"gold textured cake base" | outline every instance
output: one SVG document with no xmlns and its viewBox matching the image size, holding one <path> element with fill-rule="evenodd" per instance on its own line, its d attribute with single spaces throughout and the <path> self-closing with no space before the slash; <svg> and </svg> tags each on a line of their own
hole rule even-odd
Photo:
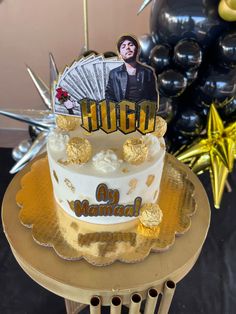
<svg viewBox="0 0 236 314">
<path fill-rule="evenodd" d="M 19 218 L 23 225 L 32 228 L 32 234 L 35 241 L 40 244 L 46 246 L 53 247 L 57 254 L 63 258 L 69 260 L 86 259 L 89 263 L 100 266 L 110 264 L 117 260 L 129 263 L 133 263 L 143 260 L 152 251 L 162 251 L 167 249 L 175 242 L 175 235 L 184 233 L 190 228 L 191 222 L 190 216 L 194 214 L 196 207 L 196 203 L 194 199 L 194 186 L 190 180 L 188 180 L 186 173 L 180 163 L 173 157 L 167 154 L 162 178 L 158 203 L 163 213 L 163 219 L 157 230 L 146 230 L 138 224 L 133 224 L 127 225 L 124 231 L 120 231 L 110 232 L 110 230 L 93 232 L 87 228 L 87 224 L 77 220 L 64 213 L 54 200 L 47 158 L 45 157 L 34 162 L 30 170 L 22 179 L 21 183 L 22 189 L 17 193 L 16 200 L 21 207 Z M 61 215 L 66 218 L 62 219 Z"/>
</svg>

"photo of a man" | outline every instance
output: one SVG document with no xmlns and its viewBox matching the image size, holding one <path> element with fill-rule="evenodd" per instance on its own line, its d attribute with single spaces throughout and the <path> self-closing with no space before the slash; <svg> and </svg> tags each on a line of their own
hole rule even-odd
<svg viewBox="0 0 236 314">
<path fill-rule="evenodd" d="M 120 56 L 123 60 L 124 64 L 110 71 L 109 78 L 105 93 L 105 98 L 110 101 L 119 102 L 125 99 L 137 103 L 143 100 L 157 101 L 156 78 L 153 71 L 150 67 L 144 65 L 138 62 L 137 59 L 140 50 L 139 45 L 136 39 L 129 35 L 126 35 L 119 38 L 117 45 L 117 49 Z"/>
</svg>

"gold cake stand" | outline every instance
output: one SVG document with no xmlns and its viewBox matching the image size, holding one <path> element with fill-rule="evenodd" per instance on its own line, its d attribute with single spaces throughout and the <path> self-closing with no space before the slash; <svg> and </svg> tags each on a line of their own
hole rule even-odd
<svg viewBox="0 0 236 314">
<path fill-rule="evenodd" d="M 151 253 L 144 261 L 134 264 L 127 264 L 119 262 L 103 267 L 93 266 L 84 260 L 74 261 L 67 261 L 62 259 L 50 248 L 43 247 L 33 241 L 31 232 L 21 224 L 18 217 L 19 209 L 15 201 L 15 197 L 20 188 L 21 178 L 30 170 L 30 165 L 26 166 L 24 170 L 17 174 L 10 184 L 5 194 L 2 207 L 2 217 L 5 234 L 16 259 L 25 272 L 40 285 L 60 296 L 65 297 L 67 313 L 78 313 L 84 306 L 89 305 L 91 313 L 100 313 L 101 305 L 111 305 L 111 313 L 120 313 L 122 304 L 130 306 L 130 313 L 138 313 L 142 299 L 146 299 L 145 314 L 154 313 L 158 295 L 162 295 L 158 313 L 167 313 L 172 299 L 176 283 L 182 279 L 192 268 L 198 257 L 206 237 L 210 221 L 210 207 L 206 193 L 197 176 L 192 173 L 188 167 L 175 160 L 178 165 L 187 176 L 194 186 L 194 196 L 197 206 L 197 211 L 191 219 L 191 227 L 185 234 L 177 238 L 174 244 L 168 251 L 160 253 Z"/>
</svg>

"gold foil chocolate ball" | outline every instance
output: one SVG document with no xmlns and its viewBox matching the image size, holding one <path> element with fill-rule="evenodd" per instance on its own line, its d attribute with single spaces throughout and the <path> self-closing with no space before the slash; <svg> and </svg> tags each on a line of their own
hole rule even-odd
<svg viewBox="0 0 236 314">
<path fill-rule="evenodd" d="M 167 124 L 166 122 L 162 117 L 158 116 L 157 115 L 156 120 L 155 130 L 152 134 L 158 137 L 163 137 L 165 134 L 167 130 Z"/>
<path fill-rule="evenodd" d="M 66 146 L 66 150 L 67 156 L 69 162 L 72 163 L 80 164 L 88 162 L 91 157 L 92 151 L 92 147 L 89 141 L 86 139 L 78 137 L 74 137 L 69 140 Z"/>
<path fill-rule="evenodd" d="M 147 203 L 143 205 L 141 209 L 140 218 L 139 216 L 140 221 L 144 226 L 149 228 L 156 227 L 160 224 L 162 220 L 163 214 L 158 204 L 154 203 Z"/>
<path fill-rule="evenodd" d="M 151 238 L 157 238 L 159 236 L 160 230 L 160 226 L 153 227 L 149 228 L 151 227 L 146 227 L 141 223 L 139 223 L 138 226 L 137 231 L 140 235 Z"/>
<path fill-rule="evenodd" d="M 79 125 L 79 119 L 78 117 L 74 117 L 68 116 L 58 115 L 56 118 L 56 123 L 59 128 L 64 131 L 72 131 L 76 129 Z"/>
<path fill-rule="evenodd" d="M 148 153 L 148 148 L 144 142 L 143 139 L 139 138 L 131 138 L 126 140 L 123 146 L 123 156 L 124 160 L 131 164 L 136 165 L 138 165 L 142 163 L 147 159 Z"/>
</svg>

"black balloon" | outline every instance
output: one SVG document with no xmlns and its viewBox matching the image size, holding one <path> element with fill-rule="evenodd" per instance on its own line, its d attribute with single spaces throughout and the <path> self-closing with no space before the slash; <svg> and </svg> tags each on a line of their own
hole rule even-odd
<svg viewBox="0 0 236 314">
<path fill-rule="evenodd" d="M 218 51 L 219 49 L 218 56 L 218 60 L 221 65 L 225 67 L 232 68 L 236 66 L 236 31 L 225 34 L 223 37 L 222 36 L 219 40 Z"/>
<path fill-rule="evenodd" d="M 200 134 L 203 129 L 204 125 L 204 122 L 201 116 L 194 110 L 190 109 L 186 109 L 186 110 L 180 113 L 176 121 L 175 122 L 174 130 L 175 130 L 184 136 L 195 136 Z"/>
<path fill-rule="evenodd" d="M 151 35 L 147 34 L 140 36 L 138 39 L 140 46 L 140 55 L 139 57 L 141 61 L 146 61 L 146 63 L 149 59 L 150 52 L 151 50 L 155 45 L 155 44 Z"/>
<path fill-rule="evenodd" d="M 193 102 L 191 107 L 195 109 L 197 113 L 198 112 L 206 121 L 209 111 L 211 102 L 208 103 L 203 101 L 198 93 L 196 96 L 193 92 L 192 97 Z"/>
<path fill-rule="evenodd" d="M 156 0 L 153 4 L 151 12 L 150 25 L 151 35 L 154 41 L 157 45 L 173 47 L 173 56 L 170 57 L 162 51 L 161 58 L 157 58 L 158 54 L 154 48 L 150 54 L 150 62 L 156 69 L 158 76 L 158 86 L 160 93 L 160 104 L 163 102 L 164 109 L 167 102 L 167 109 L 172 107 L 169 104 L 170 99 L 177 103 L 177 112 L 171 120 L 168 126 L 167 138 L 171 140 L 174 150 L 179 149 L 181 145 L 191 143 L 195 138 L 199 138 L 201 131 L 205 128 L 209 111 L 210 105 L 214 101 L 222 117 L 228 121 L 233 121 L 236 117 L 236 34 L 235 23 L 230 23 L 225 21 L 219 17 L 218 10 L 219 0 Z M 227 98 L 232 100 L 228 103 L 224 102 Z"/>
<path fill-rule="evenodd" d="M 186 40 L 182 40 L 177 43 L 174 49 L 174 60 L 177 65 L 186 70 L 190 69 L 191 68 L 197 68 L 200 66 L 202 59 L 202 53 L 201 49 L 198 44 L 198 43 L 192 40 L 184 39 Z"/>
<path fill-rule="evenodd" d="M 197 95 L 199 92 L 200 99 L 205 102 L 209 104 L 213 101 L 217 103 L 223 102 L 226 98 L 230 98 L 236 95 L 236 69 L 231 70 L 227 70 L 219 68 L 210 67 L 204 74 L 203 78 L 200 81 L 199 85 L 197 89 Z"/>
<path fill-rule="evenodd" d="M 155 68 L 156 72 L 156 73 L 160 73 L 170 65 L 171 51 L 169 46 L 167 45 L 157 45 L 151 50 L 150 57 L 150 62 L 151 66 Z"/>
<path fill-rule="evenodd" d="M 176 132 L 175 137 L 175 141 L 178 143 L 176 143 L 178 146 L 187 145 L 192 141 L 192 137 L 187 136 L 183 136 L 183 134 Z"/>
<path fill-rule="evenodd" d="M 230 122 L 233 121 L 235 121 L 236 117 L 236 97 L 231 98 L 228 102 L 226 101 L 224 106 L 221 108 L 219 108 L 219 112 L 221 116 L 224 120 L 226 120 Z"/>
<path fill-rule="evenodd" d="M 184 145 L 187 145 L 191 143 L 193 139 L 193 137 L 189 136 L 185 136 L 177 131 L 178 130 L 174 129 L 172 125 L 168 125 L 168 128 L 167 133 L 165 137 L 165 142 L 167 139 L 168 144 L 168 148 L 167 150 L 168 152 L 173 154 L 174 153 L 178 150 Z"/>
<path fill-rule="evenodd" d="M 151 14 L 150 27 L 152 36 L 158 40 L 166 43 L 175 44 L 180 40 L 184 38 L 194 38 L 196 41 L 204 46 L 208 45 L 218 38 L 222 30 L 227 28 L 227 23 L 220 19 L 218 12 L 218 0 L 207 0 L 203 1 L 197 0 L 159 0 L 154 2 Z"/>
<path fill-rule="evenodd" d="M 117 57 L 116 56 L 118 55 L 116 53 L 111 51 L 106 51 L 108 52 L 104 52 L 104 54 L 103 54 L 105 58 Z"/>
<path fill-rule="evenodd" d="M 198 70 L 196 69 L 191 69 L 187 71 L 186 70 L 185 74 L 187 78 L 188 81 L 187 84 L 190 85 L 195 81 L 198 76 Z"/>
<path fill-rule="evenodd" d="M 184 136 L 184 135 L 180 133 L 175 130 L 173 130 L 174 132 L 174 138 L 172 142 L 173 144 L 171 145 L 175 148 L 174 151 L 175 151 L 181 147 L 183 145 L 187 145 L 191 143 L 193 139 L 191 136 Z"/>
<path fill-rule="evenodd" d="M 177 111 L 177 104 L 176 104 L 174 99 L 161 96 L 160 95 L 159 108 L 157 114 L 159 116 L 160 116 L 165 119 L 168 124 L 173 118 L 174 118 Z"/>
<path fill-rule="evenodd" d="M 187 80 L 185 76 L 176 70 L 171 69 L 166 71 L 165 71 L 158 75 L 158 88 L 160 92 L 163 96 L 170 97 L 176 97 L 183 93 L 187 86 Z"/>
</svg>

